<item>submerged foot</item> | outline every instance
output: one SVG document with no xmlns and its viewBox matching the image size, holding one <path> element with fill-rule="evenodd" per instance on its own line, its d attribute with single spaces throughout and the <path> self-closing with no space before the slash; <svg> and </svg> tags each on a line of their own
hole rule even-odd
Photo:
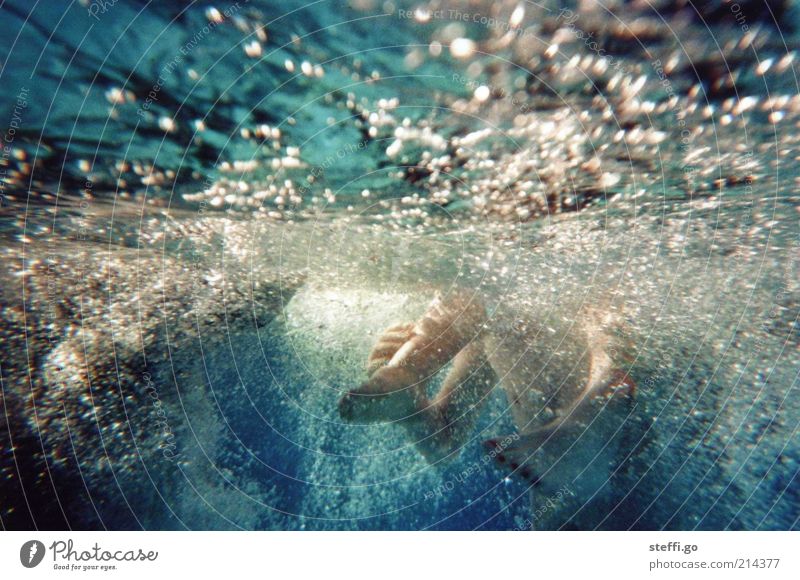
<svg viewBox="0 0 800 580">
<path fill-rule="evenodd" d="M 455 454 L 474 421 L 478 408 L 496 382 L 494 373 L 484 354 L 482 331 L 486 316 L 484 306 L 470 295 L 454 294 L 443 301 L 437 297 L 418 321 L 391 326 L 382 333 L 368 357 L 367 368 L 369 378 L 359 387 L 346 393 L 339 402 L 340 416 L 347 421 L 372 422 L 398 422 L 424 457 L 432 463 Z M 428 381 L 452 362 L 440 391 L 433 400 L 428 400 L 427 391 Z"/>
</svg>

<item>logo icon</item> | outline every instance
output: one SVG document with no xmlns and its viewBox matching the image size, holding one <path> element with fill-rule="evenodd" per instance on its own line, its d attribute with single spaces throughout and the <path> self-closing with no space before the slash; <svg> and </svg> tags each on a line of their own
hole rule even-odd
<svg viewBox="0 0 800 580">
<path fill-rule="evenodd" d="M 20 560 L 23 566 L 27 568 L 33 568 L 40 564 L 45 555 L 45 547 L 43 543 L 37 540 L 30 540 L 23 544 L 20 550 Z"/>
</svg>

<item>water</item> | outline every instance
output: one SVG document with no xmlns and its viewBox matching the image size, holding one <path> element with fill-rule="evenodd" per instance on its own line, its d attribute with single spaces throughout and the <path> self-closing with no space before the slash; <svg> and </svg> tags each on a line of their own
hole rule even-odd
<svg viewBox="0 0 800 580">
<path fill-rule="evenodd" d="M 2 521 L 5 528 L 288 529 L 796 529 L 800 515 L 798 408 L 800 242 L 796 128 L 800 115 L 795 63 L 797 7 L 787 2 L 772 23 L 748 4 L 738 13 L 703 5 L 707 23 L 666 1 L 655 12 L 583 10 L 510 2 L 452 2 L 414 11 L 420 4 L 360 2 L 115 4 L 107 6 L 6 3 L 1 10 L 4 143 L 2 205 L 3 404 Z M 528 483 L 488 460 L 480 441 L 517 432 L 507 398 L 496 387 L 458 457 L 445 464 L 428 465 L 396 424 L 343 424 L 336 406 L 342 393 L 363 383 L 369 350 L 386 326 L 418 318 L 436 293 L 470 292 L 485 302 L 495 337 L 517 349 L 521 329 L 534 318 L 557 330 L 541 337 L 544 351 L 570 340 L 587 307 L 618 314 L 626 371 L 638 384 L 637 395 L 598 406 L 596 419 L 554 455 L 536 460 L 545 477 L 531 493 Z"/>
</svg>

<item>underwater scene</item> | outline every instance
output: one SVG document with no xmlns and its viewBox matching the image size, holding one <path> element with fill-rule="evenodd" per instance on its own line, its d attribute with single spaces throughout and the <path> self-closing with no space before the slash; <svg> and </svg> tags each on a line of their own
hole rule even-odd
<svg viewBox="0 0 800 580">
<path fill-rule="evenodd" d="M 800 529 L 800 61 L 800 4 L 795 0 L 171 0 L 7 0 L 0 4 L 0 228 L 3 258 L 0 270 L 0 525 L 7 530 L 793 530 Z"/>
</svg>

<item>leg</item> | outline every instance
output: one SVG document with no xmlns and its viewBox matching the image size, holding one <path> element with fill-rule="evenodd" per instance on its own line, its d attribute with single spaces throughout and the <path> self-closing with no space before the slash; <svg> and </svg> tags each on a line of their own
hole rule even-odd
<svg viewBox="0 0 800 580">
<path fill-rule="evenodd" d="M 368 368 L 371 376 L 362 386 L 348 393 L 341 399 L 339 407 L 342 418 L 352 421 L 380 422 L 397 421 L 405 428 L 421 452 L 432 461 L 453 452 L 474 423 L 476 408 L 494 385 L 494 374 L 483 353 L 482 334 L 485 312 L 483 305 L 465 294 L 455 294 L 445 300 L 435 299 L 421 319 L 417 323 L 392 326 L 382 335 L 369 357 Z M 432 402 L 427 399 L 428 380 L 452 359 L 453 364 L 440 393 Z"/>
<path fill-rule="evenodd" d="M 514 474 L 535 485 L 539 483 L 539 476 L 530 466 L 533 455 L 541 448 L 550 447 L 568 438 L 575 427 L 584 428 L 598 412 L 596 402 L 604 397 L 613 397 L 620 394 L 635 395 L 636 385 L 632 378 L 623 371 L 617 369 L 607 351 L 609 340 L 605 335 L 599 332 L 589 333 L 590 348 L 588 381 L 573 401 L 558 411 L 557 416 L 545 424 L 514 437 L 498 438 L 487 440 L 484 444 L 497 462 L 511 469 Z"/>
<path fill-rule="evenodd" d="M 370 377 L 382 367 L 390 362 L 400 348 L 407 342 L 413 338 L 414 323 L 408 323 L 395 325 L 386 329 L 379 339 L 369 356 L 367 366 L 367 372 Z"/>
<path fill-rule="evenodd" d="M 403 424 L 415 442 L 418 449 L 429 462 L 434 463 L 455 455 L 467 441 L 480 411 L 489 394 L 496 384 L 497 378 L 483 351 L 483 345 L 476 341 L 463 348 L 454 359 L 452 368 L 446 377 L 441 389 L 423 412 Z"/>
</svg>

